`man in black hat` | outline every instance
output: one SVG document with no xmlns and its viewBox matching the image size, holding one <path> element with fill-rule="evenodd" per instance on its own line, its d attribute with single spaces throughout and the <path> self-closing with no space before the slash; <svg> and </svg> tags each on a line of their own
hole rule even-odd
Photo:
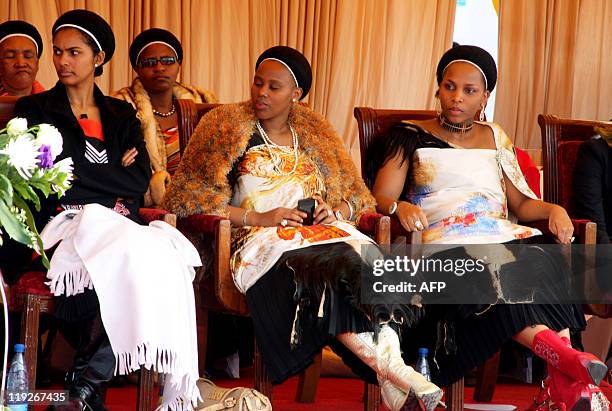
<svg viewBox="0 0 612 411">
<path fill-rule="evenodd" d="M 36 28 L 27 22 L 17 20 L 0 23 L 0 96 L 24 96 L 44 91 L 42 85 L 35 80 L 39 65 L 39 59 L 43 49 L 42 39 Z"/>
</svg>

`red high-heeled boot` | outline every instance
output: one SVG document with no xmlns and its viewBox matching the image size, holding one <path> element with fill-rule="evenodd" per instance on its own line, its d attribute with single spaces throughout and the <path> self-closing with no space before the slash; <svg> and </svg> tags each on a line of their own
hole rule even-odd
<svg viewBox="0 0 612 411">
<path fill-rule="evenodd" d="M 575 380 L 580 381 L 585 384 L 591 384 L 598 385 L 604 377 L 608 370 L 605 364 L 592 354 L 577 351 L 569 346 L 552 330 L 544 330 L 535 335 L 531 350 L 537 355 L 542 358 L 551 366 Z"/>
<path fill-rule="evenodd" d="M 534 403 L 528 410 L 531 411 L 609 411 L 610 407 L 610 403 L 601 391 L 599 387 L 593 384 L 586 384 L 580 381 L 574 379 L 558 370 L 558 369 L 549 365 L 547 368 L 549 376 L 542 383 L 542 387 Z M 571 344 L 568 338 L 562 337 L 562 342 L 565 346 L 571 348 Z"/>
</svg>

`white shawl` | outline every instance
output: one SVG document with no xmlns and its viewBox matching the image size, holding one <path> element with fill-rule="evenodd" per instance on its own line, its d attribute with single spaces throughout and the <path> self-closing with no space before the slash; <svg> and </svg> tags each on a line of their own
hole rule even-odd
<svg viewBox="0 0 612 411">
<path fill-rule="evenodd" d="M 125 374 L 139 369 L 141 365 L 167 375 L 161 409 L 186 410 L 197 404 L 199 393 L 196 384 L 198 377 L 197 339 L 194 295 L 192 285 L 194 277 L 194 266 L 201 266 L 198 250 L 175 228 L 161 221 L 152 222 L 149 226 L 142 226 L 100 205 L 90 203 L 81 210 L 67 210 L 58 215 L 46 226 L 41 235 L 46 250 L 62 240 L 53 255 L 47 276 L 52 294 L 69 296 L 83 292 L 84 288 L 95 288 L 100 304 L 101 317 L 116 359 L 115 373 Z"/>
</svg>

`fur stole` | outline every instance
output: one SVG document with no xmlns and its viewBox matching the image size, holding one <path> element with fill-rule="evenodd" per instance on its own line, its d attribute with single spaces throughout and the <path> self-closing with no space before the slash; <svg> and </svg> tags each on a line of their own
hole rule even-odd
<svg viewBox="0 0 612 411">
<path fill-rule="evenodd" d="M 182 217 L 195 214 L 229 215 L 228 205 L 231 200 L 233 187 L 229 186 L 227 177 L 236 161 L 242 156 L 255 129 L 255 118 L 251 102 L 247 101 L 240 103 L 220 106 L 206 114 L 200 121 L 185 150 L 177 171 L 167 192 L 162 205 L 165 209 Z M 316 162 L 323 175 L 327 193 L 327 202 L 332 206 L 339 205 L 344 198 L 351 203 L 357 216 L 367 211 L 374 211 L 375 201 L 365 185 L 341 140 L 329 122 L 321 115 L 312 111 L 305 105 L 295 104 L 289 120 L 298 134 L 300 148 Z"/>
<path fill-rule="evenodd" d="M 135 78 L 131 86 L 118 90 L 111 96 L 129 102 L 137 111 L 137 116 L 141 122 L 141 126 L 144 136 L 153 171 L 166 171 L 167 159 L 164 137 L 162 131 L 153 114 L 153 108 L 148 94 L 139 78 Z M 217 98 L 212 92 L 195 87 L 182 84 L 177 82 L 173 88 L 173 95 L 175 99 L 189 99 L 199 103 L 217 103 Z"/>
</svg>

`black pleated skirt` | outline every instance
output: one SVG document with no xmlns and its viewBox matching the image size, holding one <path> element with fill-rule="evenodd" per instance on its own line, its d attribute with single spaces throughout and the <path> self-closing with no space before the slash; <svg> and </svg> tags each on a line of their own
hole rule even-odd
<svg viewBox="0 0 612 411">
<path fill-rule="evenodd" d="M 345 276 L 348 271 L 350 276 L 360 276 L 361 258 L 349 244 L 335 243 L 310 247 L 286 252 L 276 264 L 248 290 L 246 296 L 253 323 L 257 343 L 262 355 L 264 363 L 273 383 L 278 384 L 301 371 L 309 365 L 324 346 L 330 345 L 358 375 L 368 381 L 376 381 L 375 373 L 342 345 L 334 340 L 334 336 L 340 333 L 350 332 L 359 333 L 373 330 L 372 324 L 367 315 L 356 306 L 357 297 L 334 287 L 326 287 L 322 284 L 328 279 L 330 284 L 337 278 Z M 296 280 L 296 271 L 311 270 L 312 276 L 320 280 L 307 284 Z M 300 304 L 299 318 L 295 328 L 299 336 L 299 343 L 293 349 L 290 341 L 296 318 L 296 308 L 299 300 Z M 323 288 L 325 296 L 322 317 L 318 316 Z M 308 289 L 300 290 L 303 286 Z"/>
<path fill-rule="evenodd" d="M 415 327 L 404 329 L 402 335 L 402 347 L 405 359 L 409 362 L 415 358 L 418 347 L 429 347 L 433 381 L 440 386 L 448 385 L 458 380 L 475 367 L 480 365 L 495 354 L 500 348 L 514 336 L 527 327 L 535 325 L 544 325 L 557 332 L 568 328 L 573 331 L 583 330 L 586 325 L 583 311 L 579 305 L 565 304 L 510 304 L 476 305 L 427 305 L 423 320 Z M 568 292 L 569 283 L 560 282 L 559 272 L 569 270 L 562 255 L 551 254 L 554 250 L 544 250 L 540 247 L 523 247 L 517 260 L 506 266 L 509 279 L 499 278 L 506 285 L 501 288 L 517 293 L 524 292 L 528 295 L 534 291 L 537 295 L 538 301 L 569 301 Z M 531 239 L 514 241 L 507 244 L 521 244 L 526 245 L 547 241 L 536 237 Z M 453 248 L 450 253 L 456 256 L 463 252 Z"/>
</svg>

